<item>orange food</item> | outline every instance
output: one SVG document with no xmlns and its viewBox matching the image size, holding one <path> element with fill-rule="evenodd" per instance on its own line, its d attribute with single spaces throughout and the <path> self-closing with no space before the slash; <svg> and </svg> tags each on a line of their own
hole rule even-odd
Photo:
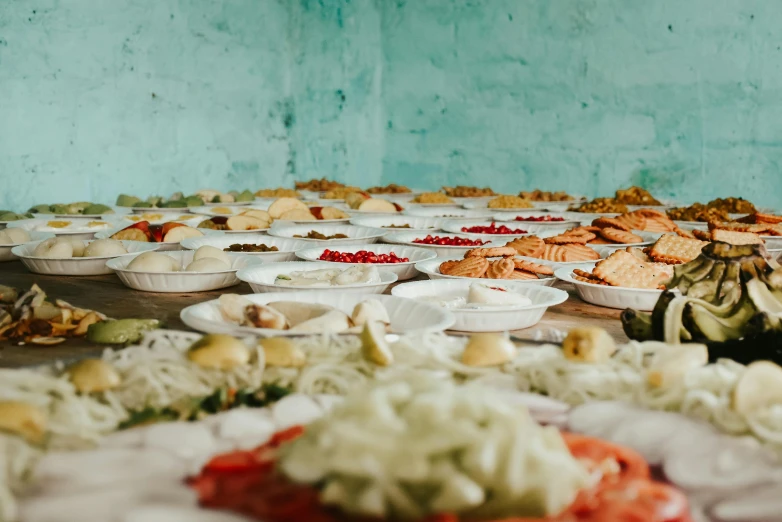
<svg viewBox="0 0 782 522">
<path fill-rule="evenodd" d="M 231 510 L 267 522 L 382 522 L 375 518 L 351 516 L 321 505 L 316 488 L 290 482 L 274 470 L 274 462 L 277 450 L 282 443 L 294 439 L 304 431 L 301 427 L 294 427 L 275 436 L 270 442 L 252 451 L 237 451 L 213 458 L 198 476 L 188 481 L 198 494 L 202 505 L 209 508 Z M 572 454 L 589 469 L 601 471 L 602 479 L 593 486 L 580 492 L 573 504 L 561 514 L 543 518 L 510 517 L 482 522 L 690 522 L 687 498 L 673 487 L 650 480 L 649 467 L 641 456 L 632 450 L 597 439 L 569 433 L 562 433 L 563 438 Z M 437 514 L 418 522 L 464 522 L 458 516 L 451 514 Z"/>
</svg>

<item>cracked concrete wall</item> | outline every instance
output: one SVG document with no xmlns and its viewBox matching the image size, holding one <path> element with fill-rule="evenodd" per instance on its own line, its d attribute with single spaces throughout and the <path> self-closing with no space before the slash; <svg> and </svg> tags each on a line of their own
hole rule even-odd
<svg viewBox="0 0 782 522">
<path fill-rule="evenodd" d="M 119 191 L 144 195 L 210 187 L 221 189 L 286 185 L 294 179 L 326 176 L 357 184 L 398 182 L 433 188 L 444 183 L 492 184 L 496 189 L 563 188 L 589 195 L 608 194 L 620 185 L 642 184 L 661 196 L 702 200 L 721 195 L 742 195 L 765 205 L 782 206 L 778 191 L 782 158 L 782 50 L 782 11 L 775 0 L 659 0 L 655 1 L 593 0 L 203 0 L 0 0 L 0 207 L 23 208 L 34 203 L 91 199 L 110 203 Z"/>
</svg>

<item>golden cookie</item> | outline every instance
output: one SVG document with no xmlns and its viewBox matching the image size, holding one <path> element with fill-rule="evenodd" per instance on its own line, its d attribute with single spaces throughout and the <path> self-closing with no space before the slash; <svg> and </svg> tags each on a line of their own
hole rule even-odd
<svg viewBox="0 0 782 522">
<path fill-rule="evenodd" d="M 469 257 L 458 262 L 457 264 L 450 268 L 448 275 L 456 277 L 479 278 L 483 276 L 489 267 L 490 262 L 486 259 L 481 257 Z"/>
<path fill-rule="evenodd" d="M 674 222 L 667 217 L 651 217 L 647 216 L 647 221 L 645 226 L 644 231 L 653 232 L 669 232 L 674 231 L 677 226 Z"/>
<path fill-rule="evenodd" d="M 552 267 L 528 261 L 521 259 L 515 259 L 514 264 L 516 269 L 543 275 L 553 275 L 554 271 Z"/>
<path fill-rule="evenodd" d="M 512 247 L 518 255 L 529 257 L 539 258 L 543 254 L 545 245 L 544 240 L 536 236 L 526 236 L 528 237 L 519 238 L 509 242 L 506 246 Z"/>
<path fill-rule="evenodd" d="M 571 244 L 586 244 L 590 239 L 594 239 L 594 234 L 588 233 L 583 234 L 563 234 L 543 239 L 545 243 L 550 244 L 558 245 Z"/>
<path fill-rule="evenodd" d="M 675 233 L 681 237 L 692 239 L 696 238 L 695 237 L 692 232 L 676 227 L 674 230 Z"/>
<path fill-rule="evenodd" d="M 572 274 L 571 277 L 575 280 L 581 282 L 590 284 L 594 284 L 606 286 L 610 286 L 608 283 L 600 279 L 594 278 L 589 278 L 578 275 Z"/>
<path fill-rule="evenodd" d="M 615 218 L 605 217 L 595 219 L 592 223 L 592 225 L 601 228 L 613 228 L 630 232 L 630 228 Z"/>
<path fill-rule="evenodd" d="M 764 244 L 764 242 L 758 235 L 750 232 L 729 231 L 729 230 L 716 229 L 711 231 L 711 240 L 717 242 L 722 242 L 736 245 Z"/>
<path fill-rule="evenodd" d="M 681 264 L 690 262 L 699 256 L 702 248 L 707 243 L 694 239 L 689 239 L 678 236 L 674 234 L 665 234 L 659 238 L 651 248 L 648 255 L 655 261 L 670 264 Z"/>
<path fill-rule="evenodd" d="M 459 264 L 460 261 L 454 260 L 445 261 L 440 264 L 439 269 L 440 273 L 445 275 L 449 275 L 452 268 Z"/>
<path fill-rule="evenodd" d="M 630 232 L 612 228 L 605 228 L 600 231 L 600 235 L 605 239 L 620 244 L 631 244 L 643 242 L 643 238 Z"/>
<path fill-rule="evenodd" d="M 782 216 L 775 215 L 762 213 L 754 213 L 754 218 L 756 223 L 764 223 L 776 225 L 782 223 Z"/>
<path fill-rule="evenodd" d="M 518 270 L 514 270 L 512 274 L 507 278 L 510 280 L 530 280 L 539 279 L 538 275 L 530 272 Z"/>
<path fill-rule="evenodd" d="M 491 279 L 506 279 L 512 274 L 515 268 L 514 261 L 511 259 L 504 258 L 499 260 L 493 261 L 489 266 L 486 272 L 486 276 Z"/>
<path fill-rule="evenodd" d="M 612 241 L 609 241 L 601 237 L 596 237 L 596 238 L 590 241 L 589 240 L 589 244 L 594 244 L 592 245 L 599 244 L 616 244 Z"/>
<path fill-rule="evenodd" d="M 513 247 L 507 246 L 501 247 L 489 247 L 472 249 L 466 252 L 465 258 L 472 257 L 498 257 L 513 256 L 517 255 L 517 251 Z"/>
<path fill-rule="evenodd" d="M 566 262 L 566 251 L 564 246 L 551 244 L 545 244 L 544 250 L 540 258 L 551 261 L 558 262 Z"/>
<path fill-rule="evenodd" d="M 561 246 L 565 250 L 563 262 L 590 261 L 600 259 L 600 255 L 593 249 L 585 245 L 575 244 L 570 244 Z"/>
<path fill-rule="evenodd" d="M 645 225 L 647 220 L 645 216 L 639 213 L 635 212 L 623 214 L 616 218 L 616 220 L 624 224 L 631 230 L 644 230 Z"/>
<path fill-rule="evenodd" d="M 692 232 L 693 239 L 696 239 L 704 241 L 711 241 L 711 235 L 709 232 L 702 230 L 698 229 L 694 229 Z"/>
<path fill-rule="evenodd" d="M 670 280 L 673 275 L 673 267 L 659 263 L 647 263 L 640 260 L 630 253 L 623 250 L 618 250 L 597 264 L 593 270 L 593 274 L 611 285 L 629 288 L 652 289 L 658 289 Z"/>
<path fill-rule="evenodd" d="M 592 273 L 584 270 L 578 269 L 574 269 L 573 271 L 573 275 L 579 276 L 584 278 L 591 279 L 599 280 L 599 278 Z"/>
</svg>

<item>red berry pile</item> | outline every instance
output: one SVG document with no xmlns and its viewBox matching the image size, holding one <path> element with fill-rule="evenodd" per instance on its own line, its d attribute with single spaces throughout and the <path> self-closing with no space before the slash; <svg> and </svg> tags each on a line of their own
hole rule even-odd
<svg viewBox="0 0 782 522">
<path fill-rule="evenodd" d="M 443 236 L 445 237 L 427 235 L 424 239 L 416 239 L 412 241 L 413 243 L 444 246 L 480 246 L 489 242 L 476 239 L 477 240 L 473 240 L 465 238 Z"/>
<path fill-rule="evenodd" d="M 553 217 L 549 215 L 544 216 L 536 217 L 527 217 L 517 216 L 514 221 L 535 222 L 558 222 L 565 221 L 565 218 L 561 217 Z"/>
<path fill-rule="evenodd" d="M 460 231 L 469 233 L 492 234 L 526 234 L 526 230 L 516 229 L 511 229 L 503 224 L 498 227 L 493 221 L 490 226 L 481 226 L 463 227 Z"/>
<path fill-rule="evenodd" d="M 318 259 L 324 261 L 351 263 L 386 264 L 401 263 L 409 262 L 409 258 L 401 258 L 392 252 L 389 254 L 377 254 L 370 251 L 362 250 L 354 253 L 334 251 L 325 249 Z"/>
</svg>

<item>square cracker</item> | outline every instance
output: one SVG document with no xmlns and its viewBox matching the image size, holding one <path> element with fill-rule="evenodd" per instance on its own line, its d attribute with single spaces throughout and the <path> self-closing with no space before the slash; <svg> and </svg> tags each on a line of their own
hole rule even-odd
<svg viewBox="0 0 782 522">
<path fill-rule="evenodd" d="M 695 239 L 684 238 L 674 234 L 665 234 L 657 240 L 648 253 L 651 258 L 656 261 L 668 264 L 681 264 L 689 262 L 698 257 L 703 246 L 708 243 Z"/>
<path fill-rule="evenodd" d="M 593 270 L 593 274 L 613 286 L 644 289 L 660 289 L 673 277 L 673 267 L 659 263 L 650 263 L 642 261 L 627 251 L 620 250 L 613 253 L 607 258 L 597 264 Z"/>
<path fill-rule="evenodd" d="M 743 232 L 718 229 L 711 230 L 711 237 L 712 241 L 715 241 L 727 243 L 734 245 L 739 245 L 762 244 L 765 242 L 756 234 L 751 232 Z"/>
</svg>

